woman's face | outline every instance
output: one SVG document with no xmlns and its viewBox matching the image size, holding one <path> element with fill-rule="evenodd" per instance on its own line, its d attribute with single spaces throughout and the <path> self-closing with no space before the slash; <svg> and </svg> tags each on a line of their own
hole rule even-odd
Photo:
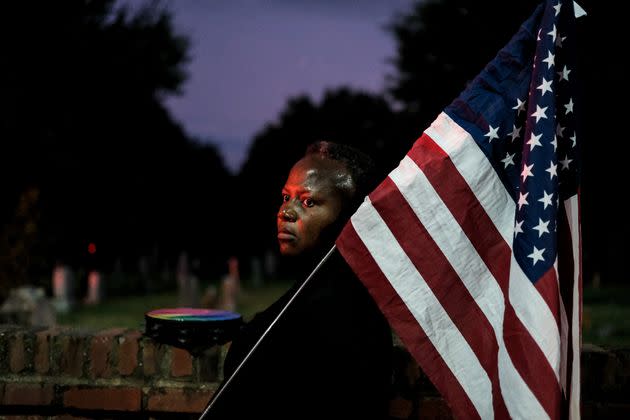
<svg viewBox="0 0 630 420">
<path fill-rule="evenodd" d="M 345 204 L 344 195 L 336 186 L 336 180 L 350 177 L 347 171 L 341 163 L 328 159 L 315 156 L 307 156 L 296 163 L 291 170 L 282 192 L 282 203 L 277 216 L 278 239 L 281 255 L 294 256 L 299 255 L 318 246 L 326 236 L 326 228 L 331 226 L 337 219 Z"/>
</svg>

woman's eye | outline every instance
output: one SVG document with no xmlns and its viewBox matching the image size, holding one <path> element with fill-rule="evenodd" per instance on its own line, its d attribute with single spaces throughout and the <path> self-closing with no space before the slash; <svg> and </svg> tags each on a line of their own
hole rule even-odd
<svg viewBox="0 0 630 420">
<path fill-rule="evenodd" d="M 304 206 L 309 207 L 313 207 L 314 203 L 313 199 L 311 198 L 307 198 L 303 200 L 303 202 Z"/>
<path fill-rule="evenodd" d="M 282 201 L 284 202 L 288 202 L 290 198 L 288 194 L 283 194 L 282 197 Z"/>
</svg>

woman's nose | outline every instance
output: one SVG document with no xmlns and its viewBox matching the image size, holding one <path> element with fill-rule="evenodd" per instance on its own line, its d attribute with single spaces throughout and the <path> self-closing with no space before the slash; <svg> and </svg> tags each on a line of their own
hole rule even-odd
<svg viewBox="0 0 630 420">
<path fill-rule="evenodd" d="M 297 219 L 297 214 L 294 209 L 293 209 L 289 206 L 282 206 L 280 210 L 278 216 L 282 219 L 288 221 L 295 222 Z"/>
</svg>

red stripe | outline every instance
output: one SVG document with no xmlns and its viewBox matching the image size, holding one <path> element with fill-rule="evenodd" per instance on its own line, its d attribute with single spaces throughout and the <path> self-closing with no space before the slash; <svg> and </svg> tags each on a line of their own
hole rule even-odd
<svg viewBox="0 0 630 420">
<path fill-rule="evenodd" d="M 348 263 L 366 286 L 395 331 L 424 372 L 429 376 L 436 387 L 451 407 L 455 418 L 476 419 L 480 418 L 474 406 L 455 377 L 413 316 L 380 269 L 350 223 L 348 223 L 337 240 L 337 247 Z"/>
<path fill-rule="evenodd" d="M 427 135 L 423 134 L 420 140 L 415 143 L 409 155 L 422 170 L 443 201 L 448 207 L 502 289 L 505 297 L 508 297 L 509 271 L 511 260 L 511 250 L 471 190 L 446 153 Z M 508 298 L 505 302 L 504 338 L 507 349 L 516 368 L 551 418 L 558 412 L 560 389 L 553 369 L 540 349 L 524 326 L 518 319 Z"/>
<path fill-rule="evenodd" d="M 559 331 L 561 329 L 559 306 L 560 302 L 559 301 L 560 297 L 558 287 L 558 280 L 555 269 L 552 266 L 540 279 L 539 281 L 535 283 L 535 287 L 541 296 L 546 302 L 555 318 Z"/>
<path fill-rule="evenodd" d="M 498 372 L 498 346 L 493 328 L 448 261 L 391 179 L 387 178 L 370 196 L 373 205 L 379 213 L 405 252 L 470 346 L 488 375 L 491 382 L 494 413 L 496 419 L 510 418 L 501 394 Z M 417 246 L 421 243 L 422 247 Z"/>
</svg>

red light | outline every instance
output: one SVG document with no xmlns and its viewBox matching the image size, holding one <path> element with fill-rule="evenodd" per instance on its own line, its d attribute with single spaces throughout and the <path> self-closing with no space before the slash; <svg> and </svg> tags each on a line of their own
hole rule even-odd
<svg viewBox="0 0 630 420">
<path fill-rule="evenodd" d="M 88 251 L 90 254 L 94 254 L 96 251 L 96 247 L 94 243 L 89 243 L 88 247 Z"/>
</svg>

